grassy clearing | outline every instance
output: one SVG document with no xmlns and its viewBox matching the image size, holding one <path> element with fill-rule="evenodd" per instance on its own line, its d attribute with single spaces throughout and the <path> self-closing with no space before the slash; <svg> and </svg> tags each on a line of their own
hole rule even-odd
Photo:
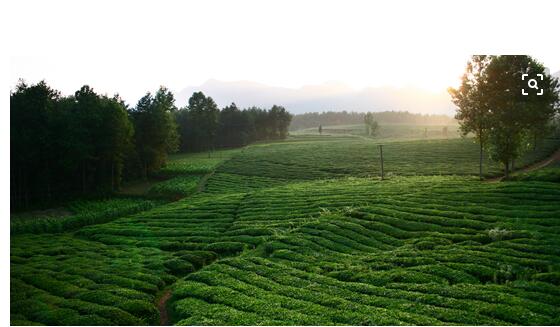
<svg viewBox="0 0 560 327">
<path fill-rule="evenodd" d="M 236 154 L 242 151 L 242 149 L 233 149 L 229 150 L 222 150 L 206 152 L 171 155 L 167 166 L 162 169 L 160 173 L 163 176 L 192 175 L 203 175 L 211 172 L 222 162 L 229 159 Z"/>
</svg>

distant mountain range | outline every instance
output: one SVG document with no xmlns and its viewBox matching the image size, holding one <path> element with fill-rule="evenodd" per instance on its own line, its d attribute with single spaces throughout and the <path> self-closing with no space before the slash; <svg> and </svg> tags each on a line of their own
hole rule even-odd
<svg viewBox="0 0 560 327">
<path fill-rule="evenodd" d="M 269 108 L 275 104 L 283 106 L 292 113 L 296 114 L 308 112 L 335 111 L 340 111 L 344 110 L 362 112 L 370 111 L 374 112 L 389 111 L 408 111 L 412 113 L 454 115 L 455 109 L 450 97 L 446 91 L 435 93 L 412 87 L 399 88 L 391 87 L 372 87 L 356 90 L 350 88 L 342 83 L 332 82 L 316 85 L 310 85 L 295 89 L 289 88 L 269 86 L 264 84 L 248 81 L 241 81 L 227 82 L 211 79 L 197 87 L 188 87 L 177 93 L 177 105 L 182 107 L 187 104 L 190 96 L 196 91 L 201 91 L 212 97 L 221 108 L 234 102 L 241 108 L 255 106 Z M 560 70 L 552 75 L 560 79 Z"/>
<path fill-rule="evenodd" d="M 283 106 L 292 113 L 296 114 L 305 112 L 338 111 L 342 110 L 363 112 L 368 111 L 378 112 L 391 110 L 418 113 L 446 114 L 453 115 L 455 110 L 449 95 L 445 92 L 434 93 L 415 88 L 373 87 L 357 90 L 352 89 L 341 83 L 331 82 L 319 85 L 310 85 L 295 89 L 270 86 L 254 82 L 244 81 L 227 82 L 211 79 L 197 87 L 189 87 L 182 90 L 176 95 L 178 107 L 186 105 L 190 96 L 196 91 L 201 91 L 215 100 L 221 108 L 233 102 L 240 108 L 255 106 L 268 108 L 275 104 Z"/>
</svg>

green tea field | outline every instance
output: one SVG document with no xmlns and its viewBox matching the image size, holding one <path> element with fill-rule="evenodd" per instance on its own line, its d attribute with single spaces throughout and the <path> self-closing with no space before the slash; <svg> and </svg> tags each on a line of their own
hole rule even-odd
<svg viewBox="0 0 560 327">
<path fill-rule="evenodd" d="M 478 145 L 468 138 L 392 139 L 391 135 L 381 140 L 354 135 L 314 135 L 302 133 L 277 142 L 257 143 L 242 149 L 174 156 L 162 173 L 168 179 L 152 186 L 145 197 L 121 198 L 76 204 L 69 215 L 58 218 L 20 218 L 12 224 L 11 249 L 11 325 L 489 325 L 560 325 L 560 188 L 557 163 L 547 167 L 545 173 L 524 173 L 510 181 L 492 182 L 478 180 Z M 560 148 L 560 140 L 550 139 L 515 163 L 519 168 L 544 159 Z M 485 157 L 484 175 L 491 178 L 501 174 L 501 166 Z M 379 143 L 383 144 L 385 180 L 380 179 Z"/>
<path fill-rule="evenodd" d="M 447 126 L 443 125 L 423 125 L 401 124 L 388 124 L 381 124 L 375 134 L 375 139 L 381 139 L 385 141 L 390 140 L 404 140 L 427 139 L 439 139 L 456 138 L 460 137 L 459 126 L 455 124 Z M 365 124 L 357 125 L 344 125 L 322 126 L 322 135 L 326 135 L 339 136 L 343 135 L 366 136 Z M 319 135 L 318 128 L 314 127 L 297 130 L 292 132 L 293 135 Z"/>
</svg>

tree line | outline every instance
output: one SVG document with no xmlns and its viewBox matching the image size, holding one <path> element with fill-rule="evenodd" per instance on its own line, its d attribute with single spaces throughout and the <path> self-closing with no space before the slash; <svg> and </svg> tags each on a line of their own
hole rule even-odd
<svg viewBox="0 0 560 327">
<path fill-rule="evenodd" d="M 548 73 L 543 65 L 529 56 L 519 55 L 493 56 L 479 55 L 472 57 L 469 61 L 460 86 L 456 88 L 450 88 L 449 92 L 458 110 L 456 116 L 463 134 L 473 134 L 480 146 L 479 174 L 482 179 L 482 163 L 483 153 L 487 152 L 491 158 L 503 164 L 505 177 L 509 176 L 510 171 L 514 166 L 514 161 L 530 148 L 535 148 L 540 140 L 551 133 L 560 112 L 559 81 Z M 538 79 L 538 90 L 529 88 L 528 79 Z M 542 74 L 542 80 L 538 74 Z"/>
<path fill-rule="evenodd" d="M 117 95 L 112 97 L 98 94 L 89 86 L 84 86 L 70 96 L 63 96 L 42 81 L 32 86 L 20 81 L 10 95 L 10 146 L 11 205 L 15 208 L 27 207 L 40 202 L 49 202 L 78 195 L 86 195 L 112 192 L 120 188 L 123 181 L 148 178 L 166 164 L 169 154 L 178 151 L 189 152 L 210 150 L 215 148 L 243 146 L 255 141 L 286 138 L 292 116 L 282 106 L 273 106 L 270 110 L 255 107 L 241 110 L 234 103 L 220 110 L 211 97 L 207 97 L 201 92 L 194 93 L 185 108 L 176 108 L 173 93 L 161 86 L 154 94 L 148 93 L 140 99 L 134 107 L 130 107 Z"/>
<path fill-rule="evenodd" d="M 263 140 L 284 139 L 288 134 L 288 129 L 292 116 L 285 108 L 275 105 L 269 110 L 253 107 L 241 110 L 233 103 L 220 111 L 212 98 L 206 96 L 201 92 L 195 92 L 188 101 L 188 105 L 177 112 L 176 116 L 179 127 L 181 143 L 180 150 L 186 152 L 210 150 L 216 147 L 236 147 L 243 146 L 255 141 Z"/>
<path fill-rule="evenodd" d="M 362 124 L 368 119 L 383 124 L 403 124 L 426 125 L 453 125 L 458 123 L 455 119 L 447 115 L 429 114 L 417 114 L 406 111 L 395 111 L 369 112 L 370 117 L 366 118 L 367 112 L 350 112 L 346 111 L 338 112 L 328 111 L 319 113 L 315 112 L 294 115 L 290 126 L 290 130 L 296 130 L 308 128 L 315 128 L 320 125 L 325 126 L 341 125 Z"/>
</svg>

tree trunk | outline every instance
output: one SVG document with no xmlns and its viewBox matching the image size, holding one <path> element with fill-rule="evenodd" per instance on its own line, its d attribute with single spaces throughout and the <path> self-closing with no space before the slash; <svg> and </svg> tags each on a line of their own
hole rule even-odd
<svg viewBox="0 0 560 327">
<path fill-rule="evenodd" d="M 479 161 L 479 179 L 482 180 L 483 178 L 482 174 L 483 156 L 483 146 L 481 142 L 480 144 Z"/>
<path fill-rule="evenodd" d="M 505 176 L 504 174 L 505 179 L 508 179 L 509 177 L 509 161 L 506 161 L 504 165 L 505 171 L 504 170 Z"/>
<path fill-rule="evenodd" d="M 51 173 L 50 169 L 49 160 L 46 161 L 47 171 L 47 195 L 49 202 L 52 200 L 51 183 Z"/>
<path fill-rule="evenodd" d="M 25 168 L 22 168 L 20 172 L 20 182 L 19 180 L 20 188 L 19 197 L 20 205 L 24 207 L 25 205 L 25 194 L 26 190 L 25 179 L 24 175 L 25 177 L 26 172 Z"/>
<path fill-rule="evenodd" d="M 29 206 L 29 193 L 28 178 L 28 174 L 29 173 L 25 172 L 23 177 L 24 179 L 24 188 L 25 196 L 24 194 L 25 203 L 25 207 L 28 208 Z"/>
<path fill-rule="evenodd" d="M 47 197 L 49 202 L 49 204 L 52 199 L 51 183 L 50 178 L 48 178 L 47 183 Z"/>
<path fill-rule="evenodd" d="M 17 168 L 16 187 L 16 196 L 15 198 L 18 205 L 19 206 L 23 205 L 22 204 L 21 198 L 22 190 L 21 182 L 22 168 L 20 167 Z"/>
<path fill-rule="evenodd" d="M 85 194 L 86 192 L 86 165 L 85 160 L 82 164 L 82 193 Z"/>
<path fill-rule="evenodd" d="M 114 180 L 114 162 L 111 162 L 111 192 L 114 192 L 115 181 Z"/>
<path fill-rule="evenodd" d="M 16 179 L 16 199 L 19 207 L 20 206 L 22 205 L 22 182 L 21 184 L 22 168 L 20 167 L 17 169 L 18 175 Z"/>
<path fill-rule="evenodd" d="M 385 179 L 384 178 L 384 171 L 383 160 L 383 156 L 382 145 L 379 145 L 380 155 L 381 176 L 381 180 Z"/>
<path fill-rule="evenodd" d="M 533 137 L 534 137 L 533 150 L 534 151 L 536 150 L 537 144 L 537 134 L 535 133 Z"/>
</svg>

